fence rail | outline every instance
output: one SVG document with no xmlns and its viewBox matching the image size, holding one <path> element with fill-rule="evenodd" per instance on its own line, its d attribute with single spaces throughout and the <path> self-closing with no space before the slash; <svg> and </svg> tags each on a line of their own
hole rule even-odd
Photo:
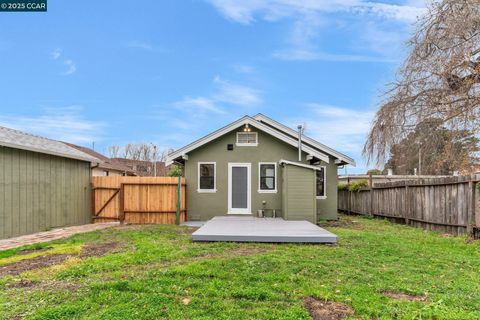
<svg viewBox="0 0 480 320">
<path fill-rule="evenodd" d="M 434 230 L 457 235 L 462 234 L 478 234 L 480 226 L 480 197 L 476 185 L 479 181 L 480 175 L 415 180 L 380 183 L 374 183 L 371 187 L 363 189 L 357 192 L 352 192 L 344 190 L 338 192 L 338 209 L 348 213 L 385 217 L 393 221 L 423 228 L 427 230 Z"/>
<path fill-rule="evenodd" d="M 92 217 L 95 222 L 116 221 L 143 224 L 149 223 L 170 224 L 176 223 L 176 219 L 177 205 L 179 205 L 180 218 L 179 223 L 186 221 L 186 181 L 182 177 L 180 181 L 180 199 L 179 203 L 178 177 L 130 177 L 117 176 L 113 177 L 92 177 Z"/>
</svg>

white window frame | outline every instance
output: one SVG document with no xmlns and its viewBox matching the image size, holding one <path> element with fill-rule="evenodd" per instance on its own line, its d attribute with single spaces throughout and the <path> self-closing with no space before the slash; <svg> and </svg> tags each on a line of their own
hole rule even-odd
<svg viewBox="0 0 480 320">
<path fill-rule="evenodd" d="M 277 183 L 278 179 L 277 164 L 276 162 L 259 162 L 258 165 L 258 193 L 277 193 Z M 261 187 L 261 165 L 274 165 L 275 176 L 274 183 L 274 189 L 272 190 L 262 190 Z"/>
<path fill-rule="evenodd" d="M 216 171 L 216 162 L 198 162 L 197 171 L 197 192 L 200 193 L 215 193 L 217 192 L 216 185 L 216 176 L 217 178 Z M 200 168 L 202 164 L 213 164 L 214 168 L 214 188 L 212 189 L 201 189 L 200 186 L 200 179 L 201 175 Z"/>
<path fill-rule="evenodd" d="M 327 199 L 327 174 L 326 167 L 324 166 L 319 166 L 319 168 L 323 168 L 324 176 L 324 195 L 322 196 L 316 196 L 316 199 Z M 318 173 L 315 173 L 315 195 L 317 191 L 316 189 L 317 187 L 317 183 L 316 178 L 317 180 L 316 174 Z"/>
<path fill-rule="evenodd" d="M 236 135 L 236 146 L 247 146 L 254 147 L 258 146 L 258 133 L 256 132 L 237 132 Z M 238 143 L 238 140 L 239 134 L 254 134 L 256 138 L 256 143 Z"/>
</svg>

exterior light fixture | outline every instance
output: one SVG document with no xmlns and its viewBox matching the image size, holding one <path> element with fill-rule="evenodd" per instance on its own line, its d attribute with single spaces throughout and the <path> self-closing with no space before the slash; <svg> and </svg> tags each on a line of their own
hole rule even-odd
<svg viewBox="0 0 480 320">
<path fill-rule="evenodd" d="M 251 131 L 251 127 L 250 129 L 249 124 L 245 124 L 245 127 L 243 129 L 244 132 L 250 132 Z"/>
</svg>

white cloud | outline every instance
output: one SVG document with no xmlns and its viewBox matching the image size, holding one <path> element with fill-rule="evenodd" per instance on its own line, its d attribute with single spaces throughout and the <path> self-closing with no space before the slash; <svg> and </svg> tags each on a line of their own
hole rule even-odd
<svg viewBox="0 0 480 320">
<path fill-rule="evenodd" d="M 286 38 L 286 48 L 277 50 L 272 54 L 276 58 L 286 60 L 299 60 L 303 61 L 316 60 L 339 61 L 381 62 L 388 62 L 397 61 L 399 57 L 398 52 L 403 40 L 407 34 L 407 27 L 425 12 L 425 3 L 421 0 L 410 0 L 402 5 L 356 0 L 306 0 L 302 1 L 290 0 L 246 0 L 241 2 L 233 0 L 211 0 L 209 1 L 226 19 L 243 24 L 251 24 L 258 20 L 273 22 L 284 20 L 292 23 L 290 31 Z M 353 53 L 349 50 L 340 54 L 333 54 L 319 48 L 317 38 L 330 29 L 342 24 L 348 34 L 358 33 L 365 43 L 362 54 Z M 386 24 L 396 25 L 392 32 L 380 32 Z M 379 50 L 380 45 L 387 43 L 392 44 L 395 39 L 401 39 L 392 45 L 387 46 L 385 50 Z M 352 28 L 352 18 L 356 18 L 357 24 Z M 364 29 L 370 27 L 369 33 L 365 34 Z M 378 32 L 373 32 L 375 23 Z M 348 42 L 342 45 L 349 46 Z"/>
<path fill-rule="evenodd" d="M 75 63 L 72 59 L 67 58 L 63 58 L 63 49 L 61 48 L 55 48 L 50 54 L 52 60 L 61 60 L 63 65 L 67 67 L 65 71 L 60 74 L 63 75 L 70 75 L 76 72 L 77 68 L 76 64 Z"/>
<path fill-rule="evenodd" d="M 255 89 L 248 87 L 232 83 L 228 81 L 221 79 L 218 75 L 214 79 L 214 83 L 218 86 L 218 90 L 213 96 L 214 101 L 246 107 L 250 107 L 255 106 L 261 103 L 261 99 L 259 95 L 259 91 Z"/>
<path fill-rule="evenodd" d="M 190 108 L 196 111 L 217 113 L 221 114 L 226 113 L 222 109 L 218 107 L 213 99 L 204 97 L 197 97 L 193 98 L 187 96 L 181 100 L 174 103 L 175 106 L 181 108 Z"/>
<path fill-rule="evenodd" d="M 255 68 L 253 66 L 241 64 L 236 64 L 238 65 L 234 65 L 233 68 L 236 72 L 246 74 L 250 74 L 255 72 Z"/>
<path fill-rule="evenodd" d="M 188 109 L 191 111 L 200 112 L 196 116 L 208 113 L 223 114 L 228 114 L 227 110 L 225 109 L 225 105 L 245 107 L 251 107 L 259 105 L 262 101 L 258 90 L 249 87 L 236 84 L 230 82 L 222 79 L 217 75 L 213 80 L 213 82 L 215 89 L 211 95 L 194 97 L 187 96 L 173 104 L 179 109 Z"/>
<path fill-rule="evenodd" d="M 412 22 L 420 15 L 424 13 L 424 8 L 418 6 L 422 3 L 417 1 L 402 5 L 389 4 L 385 3 L 356 0 L 307 0 L 303 1 L 289 0 L 247 0 L 243 1 L 229 0 L 210 0 L 209 2 L 226 18 L 239 23 L 249 24 L 255 21 L 255 16 L 260 16 L 263 20 L 270 21 L 276 21 L 282 18 L 289 17 L 303 17 L 307 14 L 329 13 L 336 12 L 344 12 L 358 14 L 366 14 L 386 19 L 392 19 L 405 22 Z"/>
<path fill-rule="evenodd" d="M 300 123 L 304 123 L 308 126 L 305 134 L 327 145 L 354 158 L 357 162 L 358 167 L 357 170 L 363 170 L 364 164 L 362 160 L 361 152 L 374 115 L 374 111 L 360 111 L 352 109 L 316 103 L 311 103 L 306 105 L 307 109 L 308 117 L 300 117 L 292 119 L 287 122 L 292 128 Z"/>
<path fill-rule="evenodd" d="M 301 61 L 312 61 L 316 60 L 327 61 L 346 61 L 369 62 L 392 63 L 397 61 L 389 57 L 381 56 L 365 56 L 361 55 L 341 54 L 331 54 L 313 50 L 312 51 L 300 49 L 292 49 L 279 50 L 273 53 L 274 57 L 282 60 Z"/>
<path fill-rule="evenodd" d="M 66 75 L 69 75 L 75 73 L 77 69 L 76 64 L 70 59 L 68 59 L 63 62 L 66 67 L 67 65 L 67 70 L 62 74 Z"/>
<path fill-rule="evenodd" d="M 42 115 L 36 116 L 10 115 L 0 115 L 0 126 L 3 126 L 47 137 L 52 139 L 75 143 L 83 144 L 101 140 L 105 123 L 96 121 L 91 121 L 84 118 L 82 106 L 70 106 L 59 108 L 46 108 Z"/>
<path fill-rule="evenodd" d="M 63 51 L 62 50 L 61 48 L 57 48 L 55 49 L 51 52 L 51 56 L 53 60 L 57 60 L 61 56 Z"/>
<path fill-rule="evenodd" d="M 133 40 L 126 42 L 124 45 L 128 48 L 146 51 L 155 52 L 164 52 L 165 50 L 151 43 L 145 41 L 139 40 Z"/>
</svg>

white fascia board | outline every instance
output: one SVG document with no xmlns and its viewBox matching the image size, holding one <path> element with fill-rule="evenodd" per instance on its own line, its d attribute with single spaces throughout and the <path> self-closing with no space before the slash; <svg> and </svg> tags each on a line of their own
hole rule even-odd
<svg viewBox="0 0 480 320">
<path fill-rule="evenodd" d="M 307 142 L 311 144 L 317 148 L 336 157 L 337 159 L 353 166 L 356 166 L 355 160 L 339 152 L 334 150 L 327 146 L 307 136 L 302 135 L 302 139 Z M 253 118 L 259 121 L 263 121 L 274 127 L 279 130 L 287 133 L 290 135 L 295 136 L 299 133 L 293 129 L 286 126 L 262 114 L 256 114 Z"/>
<path fill-rule="evenodd" d="M 205 144 L 218 138 L 240 126 L 247 124 L 251 125 L 293 146 L 298 148 L 298 141 L 278 131 L 273 129 L 266 125 L 248 116 L 244 116 L 228 125 L 217 130 L 204 137 L 193 142 L 173 152 L 167 156 L 167 164 L 173 162 L 173 160 Z M 327 163 L 329 163 L 329 157 L 326 155 L 302 143 L 301 150 L 322 160 Z"/>
<path fill-rule="evenodd" d="M 301 163 L 282 159 L 279 162 L 280 165 L 285 164 L 292 165 L 296 166 L 310 169 L 315 170 L 323 170 L 321 169 L 325 167 L 319 167 L 305 164 Z"/>
</svg>

